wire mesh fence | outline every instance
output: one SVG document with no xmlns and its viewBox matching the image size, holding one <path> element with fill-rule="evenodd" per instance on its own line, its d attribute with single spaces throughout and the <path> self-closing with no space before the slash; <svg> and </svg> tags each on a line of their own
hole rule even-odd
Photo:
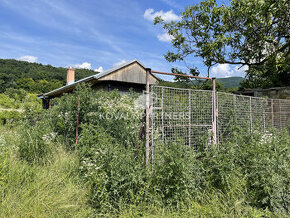
<svg viewBox="0 0 290 218">
<path fill-rule="evenodd" d="M 151 125 L 150 125 L 152 149 L 154 149 L 154 144 L 172 142 L 181 142 L 189 146 L 193 146 L 197 148 L 201 145 L 212 144 L 213 116 L 213 92 L 206 90 L 198 90 L 186 89 L 158 86 L 150 86 L 151 99 Z M 234 127 L 239 127 L 251 131 L 255 129 L 264 130 L 271 128 L 275 128 L 281 130 L 290 126 L 290 100 L 278 99 L 270 99 L 238 95 L 227 93 L 217 92 L 217 98 L 216 105 L 218 113 L 216 126 L 217 130 L 217 140 L 220 141 L 230 137 Z"/>
</svg>

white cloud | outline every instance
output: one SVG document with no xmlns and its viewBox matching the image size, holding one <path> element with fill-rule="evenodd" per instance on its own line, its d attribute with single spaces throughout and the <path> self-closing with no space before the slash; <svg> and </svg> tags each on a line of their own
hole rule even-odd
<svg viewBox="0 0 290 218">
<path fill-rule="evenodd" d="M 248 70 L 248 66 L 246 65 L 242 67 L 236 66 L 234 69 L 235 73 L 238 74 L 245 74 L 245 71 Z"/>
<path fill-rule="evenodd" d="M 83 64 L 78 64 L 74 65 L 75 68 L 82 69 L 91 69 L 91 63 L 85 62 L 81 63 Z"/>
<path fill-rule="evenodd" d="M 127 62 L 125 61 L 127 60 L 122 60 L 118 62 L 113 64 L 113 67 L 117 67 Z"/>
<path fill-rule="evenodd" d="M 160 41 L 167 42 L 171 42 L 173 38 L 173 37 L 168 34 L 168 33 L 164 33 L 162 34 L 158 34 L 157 37 Z"/>
<path fill-rule="evenodd" d="M 100 66 L 100 67 L 94 70 L 94 71 L 102 73 L 104 71 L 102 66 Z"/>
<path fill-rule="evenodd" d="M 18 60 L 23 61 L 34 63 L 37 62 L 38 58 L 38 57 L 26 55 L 27 56 L 22 56 L 18 58 Z"/>
<path fill-rule="evenodd" d="M 172 11 L 174 10 L 170 10 L 166 12 L 162 11 L 162 10 L 154 12 L 154 9 L 150 8 L 148 10 L 147 8 L 143 15 L 146 20 L 153 21 L 155 17 L 160 16 L 161 16 L 161 17 L 165 22 L 176 21 L 180 19 L 181 18 Z"/>
<path fill-rule="evenodd" d="M 230 71 L 230 67 L 229 64 L 218 64 L 218 65 L 213 67 L 211 70 L 212 76 L 223 77 L 230 77 L 232 75 L 232 71 Z"/>
<path fill-rule="evenodd" d="M 223 77 L 240 76 L 244 76 L 245 74 L 245 72 L 248 68 L 248 66 L 244 66 L 240 68 L 240 66 L 231 67 L 229 64 L 219 64 L 216 66 L 212 67 L 211 72 L 212 76 L 214 77 L 218 77 L 223 78 Z"/>
</svg>

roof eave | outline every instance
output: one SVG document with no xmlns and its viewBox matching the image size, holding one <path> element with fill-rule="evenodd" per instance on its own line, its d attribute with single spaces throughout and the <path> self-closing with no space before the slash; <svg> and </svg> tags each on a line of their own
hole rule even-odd
<svg viewBox="0 0 290 218">
<path fill-rule="evenodd" d="M 49 97 L 49 96 L 53 96 L 53 94 L 55 94 L 61 91 L 69 89 L 76 86 L 78 84 L 82 82 L 87 82 L 91 80 L 95 79 L 95 75 L 94 75 L 87 77 L 83 79 L 77 81 L 71 84 L 67 85 L 64 86 L 57 89 L 53 90 L 49 92 L 38 95 L 39 100 L 40 99 L 43 99 Z"/>
</svg>

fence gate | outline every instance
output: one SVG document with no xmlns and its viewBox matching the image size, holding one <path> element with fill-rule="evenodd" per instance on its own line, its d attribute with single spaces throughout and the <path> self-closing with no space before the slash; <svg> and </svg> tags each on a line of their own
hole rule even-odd
<svg viewBox="0 0 290 218">
<path fill-rule="evenodd" d="M 151 143 L 153 155 L 154 153 L 154 147 L 156 147 L 158 143 L 169 143 L 178 141 L 186 145 L 195 147 L 200 144 L 212 139 L 213 117 L 213 100 L 212 91 L 202 90 L 197 90 L 176 88 L 156 86 L 151 86 L 150 94 L 151 98 L 151 123 L 150 127 L 151 133 Z"/>
</svg>

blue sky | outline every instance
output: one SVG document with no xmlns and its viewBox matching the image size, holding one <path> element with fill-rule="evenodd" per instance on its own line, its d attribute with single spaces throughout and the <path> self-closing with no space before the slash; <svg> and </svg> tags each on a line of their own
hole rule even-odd
<svg viewBox="0 0 290 218">
<path fill-rule="evenodd" d="M 0 58 L 8 58 L 24 60 L 64 67 L 70 66 L 102 70 L 106 70 L 123 62 L 138 59 L 146 66 L 154 70 L 170 72 L 171 67 L 186 68 L 182 63 L 168 63 L 163 56 L 171 47 L 169 39 L 160 26 L 154 26 L 152 20 L 158 14 L 169 20 L 176 20 L 185 6 L 199 2 L 200 1 L 177 0 L 65 0 L 0 0 Z M 243 71 L 234 66 L 226 65 L 218 65 L 212 69 L 212 76 L 221 77 L 244 75 Z M 206 75 L 207 69 L 199 58 L 193 58 L 190 62 L 196 65 L 204 77 Z"/>
</svg>

